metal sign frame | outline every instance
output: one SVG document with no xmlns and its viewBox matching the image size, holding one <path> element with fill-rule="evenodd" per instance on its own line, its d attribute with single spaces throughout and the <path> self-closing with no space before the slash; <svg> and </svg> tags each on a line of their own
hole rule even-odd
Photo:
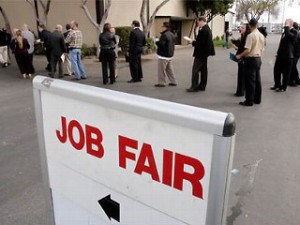
<svg viewBox="0 0 300 225">
<path fill-rule="evenodd" d="M 213 135 L 212 163 L 211 168 L 208 200 L 206 218 L 206 223 L 197 225 L 220 225 L 226 223 L 226 212 L 229 190 L 231 169 L 234 151 L 235 133 L 235 121 L 232 114 L 203 109 L 190 106 L 144 97 L 114 91 L 65 81 L 52 79 L 41 76 L 36 76 L 33 81 L 33 86 L 35 109 L 42 168 L 49 213 L 46 224 L 55 225 L 55 217 L 54 213 L 51 189 L 49 184 L 48 167 L 45 144 L 45 137 L 43 127 L 44 122 L 41 95 L 44 92 L 50 93 L 72 99 L 73 98 L 89 103 L 119 110 L 147 118 L 156 119 L 159 114 L 159 120 L 180 126 L 200 130 Z"/>
</svg>

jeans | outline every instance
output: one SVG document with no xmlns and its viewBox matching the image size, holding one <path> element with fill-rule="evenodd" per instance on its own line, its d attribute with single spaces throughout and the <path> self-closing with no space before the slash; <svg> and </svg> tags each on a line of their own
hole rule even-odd
<svg viewBox="0 0 300 225">
<path fill-rule="evenodd" d="M 85 72 L 84 67 L 81 60 L 81 49 L 70 49 L 69 54 L 73 70 L 76 78 L 79 79 L 82 77 L 86 77 L 86 76 Z"/>
</svg>

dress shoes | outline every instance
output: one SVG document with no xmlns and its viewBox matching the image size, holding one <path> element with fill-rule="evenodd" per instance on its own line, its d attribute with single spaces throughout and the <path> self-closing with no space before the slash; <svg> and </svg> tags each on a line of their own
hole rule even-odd
<svg viewBox="0 0 300 225">
<path fill-rule="evenodd" d="M 170 83 L 167 85 L 172 86 L 177 86 L 177 84 L 175 83 Z"/>
<path fill-rule="evenodd" d="M 205 88 L 201 87 L 199 87 L 198 90 L 201 91 L 205 91 Z"/>
<path fill-rule="evenodd" d="M 235 93 L 234 96 L 239 97 L 241 97 L 245 95 L 243 94 Z"/>
<path fill-rule="evenodd" d="M 199 92 L 197 91 L 199 90 L 190 88 L 185 90 L 188 92 Z"/>
<path fill-rule="evenodd" d="M 278 88 L 277 90 L 276 88 L 276 92 L 285 92 L 286 90 L 282 88 Z"/>
<path fill-rule="evenodd" d="M 253 106 L 253 103 L 250 103 L 245 101 L 243 102 L 239 102 L 239 105 L 250 107 Z"/>
<path fill-rule="evenodd" d="M 271 89 L 269 90 L 275 90 L 279 88 L 274 86 L 269 88 Z"/>
<path fill-rule="evenodd" d="M 156 84 L 153 86 L 158 87 L 165 87 L 165 85 L 163 84 Z"/>
<path fill-rule="evenodd" d="M 132 79 L 127 82 L 129 83 L 133 83 L 140 82 L 138 80 L 134 80 Z"/>
</svg>

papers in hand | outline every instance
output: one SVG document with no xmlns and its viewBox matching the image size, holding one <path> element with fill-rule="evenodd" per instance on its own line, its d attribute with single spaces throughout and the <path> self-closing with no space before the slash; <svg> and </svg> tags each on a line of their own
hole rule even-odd
<svg viewBox="0 0 300 225">
<path fill-rule="evenodd" d="M 61 59 L 64 64 L 65 59 L 65 55 L 64 52 L 61 56 Z"/>
<path fill-rule="evenodd" d="M 192 39 L 187 36 L 184 36 L 184 39 L 188 41 L 194 41 Z"/>
<path fill-rule="evenodd" d="M 230 52 L 229 55 L 229 59 L 235 62 L 238 62 L 238 60 L 235 55 L 235 54 Z"/>
</svg>

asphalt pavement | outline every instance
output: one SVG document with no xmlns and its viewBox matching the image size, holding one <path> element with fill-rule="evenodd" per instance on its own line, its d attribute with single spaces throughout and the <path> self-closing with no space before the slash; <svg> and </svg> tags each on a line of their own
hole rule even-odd
<svg viewBox="0 0 300 225">
<path fill-rule="evenodd" d="M 277 93 L 269 89 L 273 84 L 273 68 L 280 35 L 269 35 L 261 71 L 263 91 L 261 104 L 250 107 L 244 107 L 237 104 L 245 98 L 234 96 L 236 85 L 237 65 L 228 59 L 228 55 L 233 49 L 216 48 L 216 56 L 209 58 L 208 67 L 209 74 L 206 92 L 188 93 L 184 90 L 190 87 L 192 62 L 192 47 L 184 46 L 176 49 L 174 62 L 175 74 L 178 80 L 178 86 L 174 87 L 168 86 L 161 88 L 153 87 L 157 82 L 157 62 L 155 54 L 143 56 L 143 63 L 144 77 L 143 82 L 129 84 L 130 76 L 128 65 L 124 60 L 120 58 L 117 82 L 112 85 L 103 85 L 101 81 L 101 65 L 95 58 L 85 59 L 84 63 L 88 78 L 87 80 L 73 81 L 67 76 L 62 79 L 70 81 L 159 99 L 221 111 L 233 113 L 236 119 L 236 139 L 232 178 L 228 206 L 227 225 L 300 225 L 300 118 L 300 87 L 289 87 L 285 93 Z M 23 80 L 14 60 L 8 68 L 0 68 L 0 200 L 0 225 L 47 225 L 45 219 L 47 214 L 46 210 L 40 162 L 33 102 L 32 83 L 29 79 Z M 47 75 L 45 69 L 46 61 L 44 56 L 34 56 L 34 64 L 38 75 Z"/>
</svg>

